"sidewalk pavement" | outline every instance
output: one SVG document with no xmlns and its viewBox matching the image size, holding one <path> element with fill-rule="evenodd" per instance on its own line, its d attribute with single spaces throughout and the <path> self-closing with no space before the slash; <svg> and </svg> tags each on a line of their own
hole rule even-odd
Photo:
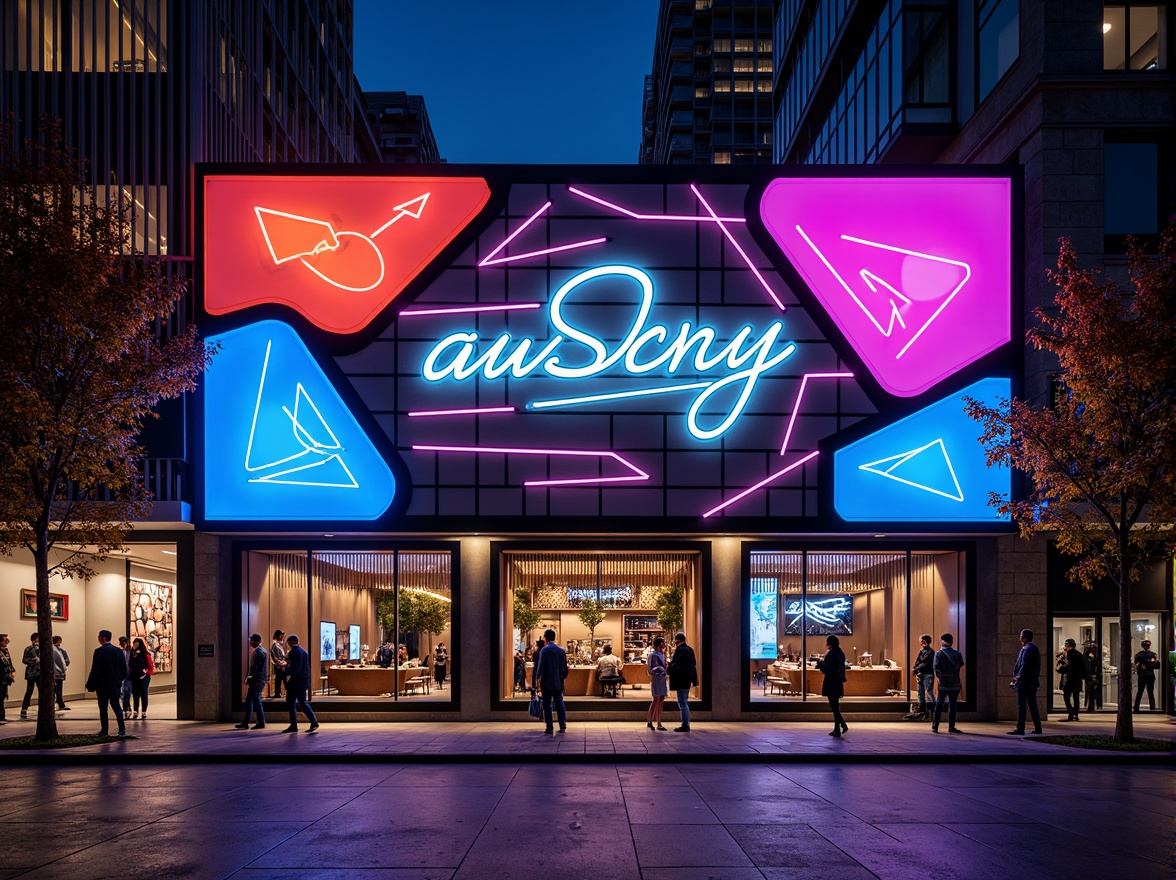
<svg viewBox="0 0 1176 880">
<path fill-rule="evenodd" d="M 959 723 L 961 733 L 932 733 L 926 722 L 855 722 L 841 739 L 828 736 L 830 722 L 696 722 L 689 733 L 674 733 L 675 718 L 667 718 L 667 732 L 648 731 L 643 721 L 570 722 L 567 734 L 546 737 L 538 721 L 329 722 L 311 735 L 303 718 L 298 734 L 286 734 L 287 716 L 270 712 L 265 730 L 235 730 L 234 721 L 215 723 L 152 719 L 126 722 L 131 738 L 87 747 L 42 751 L 0 751 L 0 765 L 36 763 L 42 765 L 180 763 L 377 763 L 382 762 L 465 763 L 499 759 L 520 762 L 678 763 L 689 762 L 761 763 L 948 763 L 1055 764 L 1100 763 L 1155 765 L 1172 763 L 1173 753 L 1107 752 L 1033 742 L 1034 737 L 1009 736 L 1010 722 Z M 1115 720 L 1112 715 L 1092 715 L 1077 723 L 1045 722 L 1044 735 L 1112 734 Z M 1147 714 L 1135 716 L 1136 736 L 1176 741 L 1176 721 Z M 59 733 L 94 733 L 96 709 L 75 703 L 79 710 L 58 718 Z M 30 735 L 35 731 L 35 719 L 13 721 L 0 728 L 0 738 Z"/>
</svg>

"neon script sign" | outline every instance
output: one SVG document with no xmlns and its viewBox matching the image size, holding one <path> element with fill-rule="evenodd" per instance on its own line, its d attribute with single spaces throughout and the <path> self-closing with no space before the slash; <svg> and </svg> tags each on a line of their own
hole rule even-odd
<svg viewBox="0 0 1176 880">
<path fill-rule="evenodd" d="M 775 320 L 761 334 L 745 324 L 728 342 L 719 342 L 714 328 L 683 321 L 675 327 L 650 320 L 654 304 L 654 283 L 647 271 L 624 265 L 607 265 L 580 272 L 563 283 L 552 297 L 548 309 L 548 320 L 556 332 L 544 343 L 533 337 L 516 338 L 504 331 L 479 351 L 482 338 L 477 331 L 456 331 L 439 340 L 425 357 L 421 374 L 429 381 L 512 378 L 521 379 L 536 373 L 559 379 L 578 379 L 613 374 L 635 377 L 658 372 L 671 378 L 685 372 L 700 377 L 696 381 L 564 398 L 531 401 L 526 408 L 536 410 L 589 405 L 606 401 L 679 392 L 696 392 L 686 414 L 686 425 L 691 435 L 700 440 L 715 440 L 735 425 L 749 401 L 759 379 L 796 353 L 796 343 L 782 339 L 784 322 Z M 576 325 L 568 307 L 590 282 L 608 279 L 628 279 L 639 287 L 639 298 L 619 341 L 609 342 L 590 329 Z M 700 416 L 709 403 L 725 412 L 717 424 L 704 427 Z M 728 388 L 738 390 L 735 398 L 724 406 L 715 399 Z"/>
</svg>

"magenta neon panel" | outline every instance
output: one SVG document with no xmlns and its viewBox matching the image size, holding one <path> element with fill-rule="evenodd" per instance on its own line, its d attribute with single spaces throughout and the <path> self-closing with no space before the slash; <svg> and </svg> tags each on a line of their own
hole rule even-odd
<svg viewBox="0 0 1176 880">
<path fill-rule="evenodd" d="M 974 178 L 780 178 L 767 186 L 759 208 L 766 228 L 882 387 L 892 394 L 905 397 L 920 394 L 963 367 L 1010 341 L 1011 293 L 1011 185 L 1009 180 Z"/>
</svg>

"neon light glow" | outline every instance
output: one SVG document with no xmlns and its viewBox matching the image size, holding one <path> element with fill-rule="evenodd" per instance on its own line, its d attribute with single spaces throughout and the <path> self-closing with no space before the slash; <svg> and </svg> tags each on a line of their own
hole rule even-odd
<svg viewBox="0 0 1176 880">
<path fill-rule="evenodd" d="M 456 453 L 482 454 L 487 453 L 504 454 L 581 457 L 602 459 L 611 458 L 630 471 L 629 474 L 606 477 L 602 476 L 572 479 L 534 480 L 524 481 L 523 486 L 583 485 L 605 483 L 641 481 L 649 480 L 649 474 L 614 451 L 573 450 L 555 449 L 534 449 L 514 447 L 476 447 L 454 446 L 413 445 L 413 450 Z"/>
<path fill-rule="evenodd" d="M 568 190 L 573 194 L 636 220 L 657 221 L 676 221 L 700 223 L 746 223 L 746 219 L 742 217 L 716 217 L 712 212 L 711 216 L 693 215 L 646 214 L 633 211 L 599 197 L 590 194 L 574 186 L 569 186 Z"/>
<path fill-rule="evenodd" d="M 734 237 L 714 211 L 695 185 L 691 184 L 690 189 L 714 220 L 718 227 L 740 256 L 772 300 L 783 312 L 786 308 Z"/>
<path fill-rule="evenodd" d="M 817 457 L 819 452 L 814 451 L 776 472 L 750 487 L 706 512 L 702 514 L 702 518 L 707 518 L 753 493 Z"/>
<path fill-rule="evenodd" d="M 223 345 L 215 364 L 206 371 L 204 387 L 204 468 L 205 517 L 212 521 L 372 521 L 384 514 L 396 493 L 396 482 L 389 468 L 292 328 L 280 322 L 266 321 L 239 328 L 209 340 Z"/>
<path fill-rule="evenodd" d="M 673 386 L 626 391 L 551 400 L 531 402 L 527 408 L 537 410 L 542 409 L 581 405 L 622 399 L 647 396 L 708 388 L 713 383 L 707 382 L 699 382 Z"/>
<path fill-rule="evenodd" d="M 481 261 L 477 263 L 479 267 L 486 267 L 569 250 L 576 249 L 607 242 L 607 238 L 603 237 L 551 247 L 517 255 L 502 257 L 496 257 L 509 243 L 529 226 L 553 204 L 548 201 L 533 214 L 513 232 L 511 233 Z"/>
<path fill-rule="evenodd" d="M 499 304 L 475 306 L 460 306 L 416 309 L 408 309 L 400 313 L 401 317 L 410 316 L 462 314 L 501 311 L 524 310 L 538 309 L 542 307 L 542 303 L 516 303 L 514 304 Z"/>
<path fill-rule="evenodd" d="M 516 412 L 516 408 L 511 406 L 475 408 L 428 411 L 416 411 L 407 413 L 408 417 L 423 417 L 465 415 L 479 415 L 505 413 L 511 413 Z"/>
<path fill-rule="evenodd" d="M 759 207 L 765 227 L 884 390 L 902 398 L 921 394 L 955 372 L 1011 340 L 1012 286 L 1011 227 L 1011 181 L 1003 178 L 779 178 L 768 184 Z"/>
<path fill-rule="evenodd" d="M 690 406 L 686 418 L 688 431 L 698 440 L 714 440 L 732 427 L 745 409 L 759 378 L 790 357 L 797 350 L 794 343 L 782 341 L 783 323 L 776 320 L 758 338 L 752 339 L 754 330 L 746 325 L 715 353 L 717 334 L 713 327 L 694 327 L 688 320 L 673 330 L 668 325 L 648 323 L 654 300 L 654 283 L 646 271 L 623 265 L 609 265 L 584 271 L 567 280 L 551 297 L 548 320 L 557 331 L 541 346 L 537 338 L 514 339 L 509 333 L 500 334 L 484 351 L 478 353 L 479 334 L 475 331 L 455 332 L 439 340 L 426 357 L 421 372 L 427 381 L 466 380 L 479 375 L 489 380 L 508 375 L 521 379 L 536 372 L 554 378 L 574 379 L 598 376 L 616 368 L 631 376 L 660 371 L 671 376 L 684 368 L 699 374 L 726 368 L 730 373 L 706 384 Z M 587 283 L 601 279 L 628 279 L 640 287 L 640 302 L 619 343 L 612 344 L 573 324 L 563 312 L 564 303 Z M 717 426 L 706 428 L 698 422 L 702 409 L 715 395 L 732 386 L 739 387 L 739 394 Z M 591 361 L 581 366 L 568 365 L 562 352 L 567 345 L 578 355 L 589 351 Z M 661 349 L 645 360 L 641 359 L 646 349 Z M 667 390 L 683 390 L 680 383 Z M 774 352 L 778 341 L 784 347 Z M 644 394 L 659 393 L 648 389 Z"/>
<path fill-rule="evenodd" d="M 848 521 L 907 522 L 913 521 L 986 522 L 1006 520 L 987 504 L 991 492 L 1007 495 L 1012 484 L 1008 468 L 988 466 L 984 449 L 977 439 L 979 427 L 965 415 L 963 397 L 971 397 L 995 407 L 1012 394 L 1009 379 L 988 378 L 978 382 L 834 452 L 834 505 L 838 514 Z"/>
<path fill-rule="evenodd" d="M 265 303 L 290 307 L 320 328 L 332 333 L 353 333 L 363 329 L 394 300 L 479 213 L 490 197 L 488 183 L 479 177 L 365 177 L 209 175 L 204 178 L 204 303 L 207 311 L 218 316 Z"/>
</svg>

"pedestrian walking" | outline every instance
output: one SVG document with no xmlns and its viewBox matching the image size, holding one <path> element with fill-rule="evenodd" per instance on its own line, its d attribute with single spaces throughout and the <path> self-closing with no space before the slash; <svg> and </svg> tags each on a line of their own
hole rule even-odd
<svg viewBox="0 0 1176 880">
<path fill-rule="evenodd" d="M 912 667 L 912 672 L 915 677 L 918 691 L 920 721 L 930 719 L 935 703 L 934 696 L 934 675 L 933 662 L 935 653 L 931 646 L 932 639 L 929 634 L 925 634 L 920 637 L 920 649 Z"/>
<path fill-rule="evenodd" d="M 7 723 L 5 707 L 10 686 L 14 684 L 16 671 L 9 649 L 10 639 L 8 634 L 0 633 L 0 726 Z"/>
<path fill-rule="evenodd" d="M 1079 711 L 1081 703 L 1081 696 L 1086 676 L 1086 663 L 1082 655 L 1077 649 L 1075 639 L 1065 639 L 1064 646 L 1065 670 L 1062 674 L 1060 684 L 1068 716 L 1060 721 L 1079 721 Z"/>
<path fill-rule="evenodd" d="M 1084 660 L 1086 664 L 1086 676 L 1087 676 L 1085 705 L 1086 711 L 1093 712 L 1100 708 L 1101 674 L 1101 665 L 1097 656 L 1095 647 L 1089 645 L 1084 652 Z"/>
<path fill-rule="evenodd" d="M 144 642 L 141 638 L 135 638 L 132 643 L 129 667 L 133 706 L 132 719 L 140 719 L 140 703 L 142 708 L 141 718 L 146 721 L 147 715 L 149 686 L 154 670 L 153 659 Z"/>
<path fill-rule="evenodd" d="M 256 711 L 257 722 L 252 729 L 265 729 L 265 719 L 261 696 L 269 679 L 270 658 L 268 652 L 262 646 L 262 637 L 258 632 L 250 636 L 250 656 L 248 670 L 245 680 L 247 688 L 243 721 L 235 725 L 236 729 L 249 729 L 252 711 Z"/>
<path fill-rule="evenodd" d="M 545 726 L 544 735 L 553 735 L 553 703 L 561 734 L 566 733 L 567 722 L 564 698 L 564 683 L 569 674 L 566 653 L 564 649 L 555 643 L 556 634 L 554 630 L 549 628 L 544 631 L 544 646 L 536 656 L 532 678 L 534 687 L 536 683 L 540 690 Z"/>
<path fill-rule="evenodd" d="M 435 650 L 433 657 L 433 663 L 435 683 L 439 689 L 444 689 L 444 683 L 447 673 L 447 669 L 449 661 L 449 655 L 444 642 L 439 642 Z"/>
<path fill-rule="evenodd" d="M 1033 642 L 1034 634 L 1031 629 L 1023 629 L 1020 634 L 1021 648 L 1016 659 L 1010 686 L 1015 689 L 1017 698 L 1017 718 L 1016 727 L 1007 734 L 1024 736 L 1027 710 L 1033 722 L 1033 734 L 1042 734 L 1040 715 L 1037 703 L 1037 691 L 1040 685 L 1041 657 L 1039 649 Z"/>
<path fill-rule="evenodd" d="M 1134 665 L 1137 675 L 1137 688 L 1134 711 L 1139 713 L 1143 694 L 1146 690 L 1149 706 L 1149 711 L 1155 712 L 1155 698 L 1154 691 L 1157 671 L 1161 667 L 1158 655 L 1151 650 L 1152 642 L 1144 639 L 1141 643 L 1141 650 L 1134 657 Z"/>
<path fill-rule="evenodd" d="M 132 689 L 129 674 L 122 684 L 120 693 L 122 709 L 124 717 L 129 717 L 131 712 L 131 701 Z M 129 671 L 130 667 L 130 659 L 131 649 L 129 637 L 124 635 L 118 638 L 118 647 L 122 651 Z"/>
<path fill-rule="evenodd" d="M 113 708 L 118 727 L 117 736 L 122 737 L 126 735 L 125 720 L 120 701 L 122 682 L 128 678 L 128 671 L 125 656 L 121 650 L 110 643 L 112 637 L 109 630 L 101 630 L 98 634 L 99 647 L 94 651 L 90 672 L 86 684 L 86 691 L 95 693 L 98 701 L 99 715 L 101 728 L 97 735 L 104 737 L 109 736 L 109 708 Z"/>
<path fill-rule="evenodd" d="M 948 731 L 955 733 L 961 732 L 956 728 L 957 704 L 962 685 L 961 670 L 964 664 L 964 659 L 961 653 L 954 649 L 953 644 L 954 639 L 952 633 L 943 633 L 940 638 L 941 646 L 933 658 L 933 668 L 938 684 L 938 697 L 936 702 L 932 724 L 932 731 L 937 734 L 944 702 L 948 702 Z"/>
<path fill-rule="evenodd" d="M 697 664 L 694 650 L 688 645 L 684 632 L 679 631 L 674 635 L 675 649 L 667 668 L 670 689 L 675 691 L 681 718 L 681 726 L 674 728 L 675 732 L 689 732 L 691 728 L 688 702 L 691 688 L 698 684 Z"/>
<path fill-rule="evenodd" d="M 647 728 L 665 732 L 666 728 L 660 723 L 665 699 L 668 694 L 667 671 L 667 663 L 665 655 L 666 642 L 664 638 L 658 636 L 654 641 L 646 662 L 650 682 L 651 700 L 647 715 Z"/>
<path fill-rule="evenodd" d="M 25 648 L 22 657 L 22 662 L 25 668 L 24 676 L 26 683 L 26 689 L 19 714 L 22 719 L 28 717 L 28 711 L 34 689 L 39 692 L 40 668 L 39 633 L 33 632 L 30 638 L 31 643 Z"/>
<path fill-rule="evenodd" d="M 302 711 L 310 722 L 308 733 L 314 733 L 320 726 L 314 712 L 307 700 L 310 684 L 311 665 L 309 655 L 299 644 L 299 638 L 295 633 L 286 638 L 287 647 L 286 658 L 286 700 L 291 724 L 282 732 L 289 733 L 299 732 L 297 711 Z"/>
<path fill-rule="evenodd" d="M 827 652 L 824 658 L 817 661 L 817 669 L 823 673 L 822 693 L 829 700 L 834 726 L 829 735 L 839 737 L 849 729 L 839 709 L 839 701 L 844 695 L 844 689 L 846 661 L 845 654 L 839 646 L 839 639 L 833 635 L 826 637 Z"/>
<path fill-rule="evenodd" d="M 54 665 L 55 699 L 59 712 L 70 710 L 63 699 L 64 684 L 67 674 L 67 668 L 70 662 L 68 655 L 62 647 L 62 636 L 55 635 L 51 638 L 54 649 Z"/>
<path fill-rule="evenodd" d="M 272 679 L 274 684 L 273 697 L 279 700 L 282 696 L 282 685 L 287 676 L 287 654 L 284 642 L 285 633 L 280 629 L 274 631 L 272 642 L 269 651 L 269 656 L 272 672 Z"/>
</svg>

